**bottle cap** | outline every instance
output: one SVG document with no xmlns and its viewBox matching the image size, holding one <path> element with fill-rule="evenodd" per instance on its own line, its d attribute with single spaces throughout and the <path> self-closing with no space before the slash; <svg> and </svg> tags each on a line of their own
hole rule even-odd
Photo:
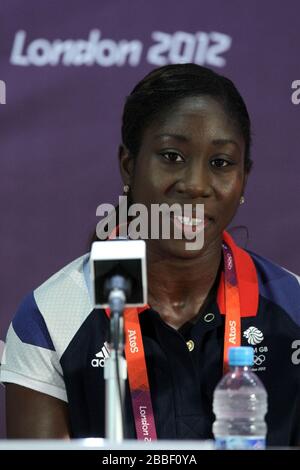
<svg viewBox="0 0 300 470">
<path fill-rule="evenodd" d="M 252 366 L 254 362 L 254 351 L 252 347 L 232 347 L 230 348 L 229 349 L 229 366 Z"/>
</svg>

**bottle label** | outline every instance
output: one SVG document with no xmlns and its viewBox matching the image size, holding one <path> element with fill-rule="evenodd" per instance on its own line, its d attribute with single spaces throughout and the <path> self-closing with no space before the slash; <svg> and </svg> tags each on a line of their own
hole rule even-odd
<svg viewBox="0 0 300 470">
<path fill-rule="evenodd" d="M 220 437 L 216 436 L 215 441 L 215 445 L 216 449 L 223 450 L 258 450 L 265 449 L 266 445 L 266 441 L 264 436 L 247 436 L 232 435 L 228 436 L 224 436 Z"/>
</svg>

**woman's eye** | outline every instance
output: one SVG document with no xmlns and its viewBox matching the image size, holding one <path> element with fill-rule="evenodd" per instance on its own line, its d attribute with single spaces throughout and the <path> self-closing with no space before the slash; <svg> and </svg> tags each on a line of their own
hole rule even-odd
<svg viewBox="0 0 300 470">
<path fill-rule="evenodd" d="M 214 166 L 218 168 L 225 167 L 229 166 L 230 165 L 230 161 L 229 163 L 228 161 L 221 158 L 217 158 L 219 159 L 215 159 L 211 161 L 212 166 Z"/>
<path fill-rule="evenodd" d="M 161 155 L 168 161 L 174 163 L 179 163 L 184 162 L 184 158 L 179 154 L 175 152 L 162 152 Z"/>
</svg>

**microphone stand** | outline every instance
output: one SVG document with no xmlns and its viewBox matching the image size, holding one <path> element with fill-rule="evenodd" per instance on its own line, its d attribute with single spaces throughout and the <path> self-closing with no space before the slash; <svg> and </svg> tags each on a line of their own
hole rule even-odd
<svg viewBox="0 0 300 470">
<path fill-rule="evenodd" d="M 104 289 L 107 295 L 110 309 L 110 357 L 105 361 L 104 370 L 106 400 L 105 413 L 105 424 L 106 438 L 113 443 L 118 443 L 122 441 L 124 437 L 124 413 L 123 406 L 125 391 L 125 382 L 127 378 L 127 365 L 126 360 L 123 355 L 124 347 L 124 329 L 123 314 L 126 302 L 126 298 L 130 295 L 131 288 L 130 281 L 122 276 L 116 274 L 110 278 L 105 282 Z"/>
</svg>

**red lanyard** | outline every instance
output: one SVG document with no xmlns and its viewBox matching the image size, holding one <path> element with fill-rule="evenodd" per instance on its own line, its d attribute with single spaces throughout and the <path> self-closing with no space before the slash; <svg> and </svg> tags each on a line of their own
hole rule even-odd
<svg viewBox="0 0 300 470">
<path fill-rule="evenodd" d="M 225 315 L 224 353 L 223 360 L 223 371 L 225 372 L 228 366 L 228 348 L 234 346 L 239 346 L 241 342 L 241 316 L 256 316 L 258 304 L 258 284 L 255 266 L 249 254 L 235 245 L 228 233 L 224 232 L 223 237 L 223 248 L 224 270 L 221 277 L 218 291 L 217 300 L 220 312 Z M 152 441 L 157 439 L 156 431 L 144 350 L 139 318 L 139 314 L 150 306 L 139 308 L 126 308 L 124 313 L 125 331 L 125 354 L 127 362 L 128 374 L 137 438 L 146 441 Z M 109 317 L 108 308 L 106 312 Z"/>
<path fill-rule="evenodd" d="M 240 298 L 238 285 L 238 281 L 234 258 L 231 248 L 223 240 L 224 279 L 225 301 L 225 329 L 224 340 L 223 363 L 223 372 L 227 371 L 228 363 L 228 351 L 231 346 L 240 346 L 241 342 L 241 329 Z"/>
</svg>

